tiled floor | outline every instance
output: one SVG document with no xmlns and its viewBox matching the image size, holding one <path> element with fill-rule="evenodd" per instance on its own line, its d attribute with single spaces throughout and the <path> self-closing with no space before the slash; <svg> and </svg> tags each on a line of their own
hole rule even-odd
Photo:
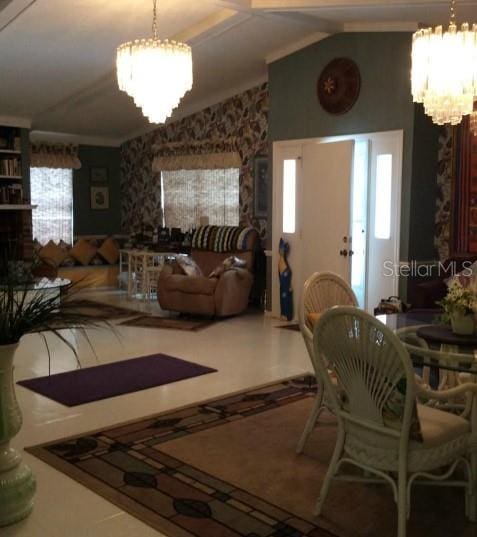
<svg viewBox="0 0 477 537">
<path fill-rule="evenodd" d="M 86 341 L 77 333 L 80 360 L 83 367 L 159 352 L 217 368 L 217 373 L 77 407 L 67 408 L 22 387 L 17 387 L 17 396 L 23 412 L 24 422 L 22 429 L 12 443 L 17 447 L 29 446 L 144 416 L 310 371 L 311 367 L 299 332 L 274 328 L 280 321 L 257 313 L 252 313 L 216 323 L 202 331 L 194 332 L 126 327 L 118 327 L 116 335 L 108 330 L 90 331 L 89 335 L 97 355 L 97 360 Z M 1 537 L 148 537 L 160 534 L 78 484 L 28 454 L 24 454 L 24 459 L 32 468 L 37 478 L 38 486 L 34 511 L 28 519 L 16 525 L 0 529 Z M 48 374 L 48 355 L 40 337 L 31 335 L 22 340 L 15 359 L 15 379 L 19 380 Z M 62 343 L 49 336 L 48 341 L 52 351 L 52 373 L 74 369 L 77 361 L 71 351 Z M 146 304 L 138 300 L 130 301 L 121 293 L 88 293 L 87 298 L 130 307 L 143 311 L 158 309 L 157 304 Z"/>
</svg>

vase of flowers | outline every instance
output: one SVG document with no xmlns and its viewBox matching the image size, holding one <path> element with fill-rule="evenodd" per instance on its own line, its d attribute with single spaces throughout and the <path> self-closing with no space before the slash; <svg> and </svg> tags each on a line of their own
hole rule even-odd
<svg viewBox="0 0 477 537">
<path fill-rule="evenodd" d="M 15 395 L 15 386 L 13 376 L 13 365 L 15 354 L 23 335 L 33 333 L 52 332 L 68 345 L 76 355 L 76 350 L 58 330 L 65 329 L 83 329 L 87 325 L 99 325 L 98 319 L 80 309 L 79 303 L 67 299 L 60 302 L 59 293 L 53 294 L 42 289 L 28 271 L 18 270 L 18 264 L 10 261 L 0 260 L 0 527 L 14 523 L 27 516 L 32 510 L 36 484 L 35 479 L 29 467 L 23 464 L 20 453 L 10 446 L 10 441 L 20 430 L 22 423 L 22 414 Z"/>
<path fill-rule="evenodd" d="M 477 282 L 475 277 L 457 276 L 451 280 L 448 286 L 448 291 L 444 299 L 438 303 L 444 310 L 444 321 L 450 322 L 452 330 L 455 334 L 464 335 L 470 335 L 474 333 L 476 325 L 475 320 L 475 314 L 477 311 Z"/>
</svg>

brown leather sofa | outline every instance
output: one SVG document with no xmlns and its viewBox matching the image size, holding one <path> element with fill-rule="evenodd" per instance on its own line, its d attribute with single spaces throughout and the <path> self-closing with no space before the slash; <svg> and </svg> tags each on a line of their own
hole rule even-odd
<svg viewBox="0 0 477 537">
<path fill-rule="evenodd" d="M 201 269 L 203 276 L 193 276 L 185 275 L 176 263 L 166 265 L 159 275 L 157 291 L 158 300 L 162 309 L 178 312 L 209 316 L 229 316 L 239 314 L 247 308 L 253 281 L 253 272 L 255 251 L 259 243 L 259 233 L 253 228 L 214 226 L 204 226 L 197 229 L 192 238 L 191 256 Z M 219 277 L 209 277 L 210 273 L 226 259 L 232 255 L 244 260 L 247 265 L 243 268 L 232 268 L 223 272 Z"/>
</svg>

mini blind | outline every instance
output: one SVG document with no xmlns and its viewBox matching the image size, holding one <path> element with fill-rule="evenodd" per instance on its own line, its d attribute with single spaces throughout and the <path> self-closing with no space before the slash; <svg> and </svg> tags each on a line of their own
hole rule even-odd
<svg viewBox="0 0 477 537">
<path fill-rule="evenodd" d="M 161 173 L 161 178 L 164 226 L 169 227 L 177 227 L 185 230 L 198 226 L 200 217 L 207 216 L 211 225 L 228 225 L 235 226 L 239 224 L 239 168 L 228 168 L 226 169 L 200 170 L 185 170 L 165 171 Z"/>
<path fill-rule="evenodd" d="M 30 172 L 31 192 L 31 202 L 38 207 L 32 211 L 33 238 L 42 244 L 46 244 L 50 240 L 57 242 L 61 240 L 69 244 L 73 242 L 73 170 L 62 168 L 39 168 L 33 167 Z"/>
</svg>

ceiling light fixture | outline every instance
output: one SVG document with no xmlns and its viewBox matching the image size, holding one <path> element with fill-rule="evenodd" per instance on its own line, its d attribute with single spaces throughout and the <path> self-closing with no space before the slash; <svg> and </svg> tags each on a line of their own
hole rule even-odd
<svg viewBox="0 0 477 537">
<path fill-rule="evenodd" d="M 136 105 L 141 108 L 143 113 L 151 123 L 164 123 L 178 105 L 184 94 L 192 88 L 193 76 L 191 47 L 186 44 L 167 40 L 161 41 L 157 34 L 157 0 L 153 0 L 153 11 L 152 38 L 132 41 L 120 45 L 117 50 L 117 77 L 119 89 L 125 92 L 133 98 Z"/>
<path fill-rule="evenodd" d="M 468 23 L 463 23 L 459 32 L 455 20 L 455 0 L 451 0 L 449 29 L 443 32 L 442 26 L 418 30 L 413 36 L 412 51 L 412 66 L 411 77 L 412 93 L 414 102 L 423 103 L 426 114 L 432 117 L 433 122 L 440 125 L 445 124 L 457 125 L 464 115 L 472 114 L 473 102 L 477 95 L 477 24 L 473 24 L 471 30 Z"/>
</svg>

